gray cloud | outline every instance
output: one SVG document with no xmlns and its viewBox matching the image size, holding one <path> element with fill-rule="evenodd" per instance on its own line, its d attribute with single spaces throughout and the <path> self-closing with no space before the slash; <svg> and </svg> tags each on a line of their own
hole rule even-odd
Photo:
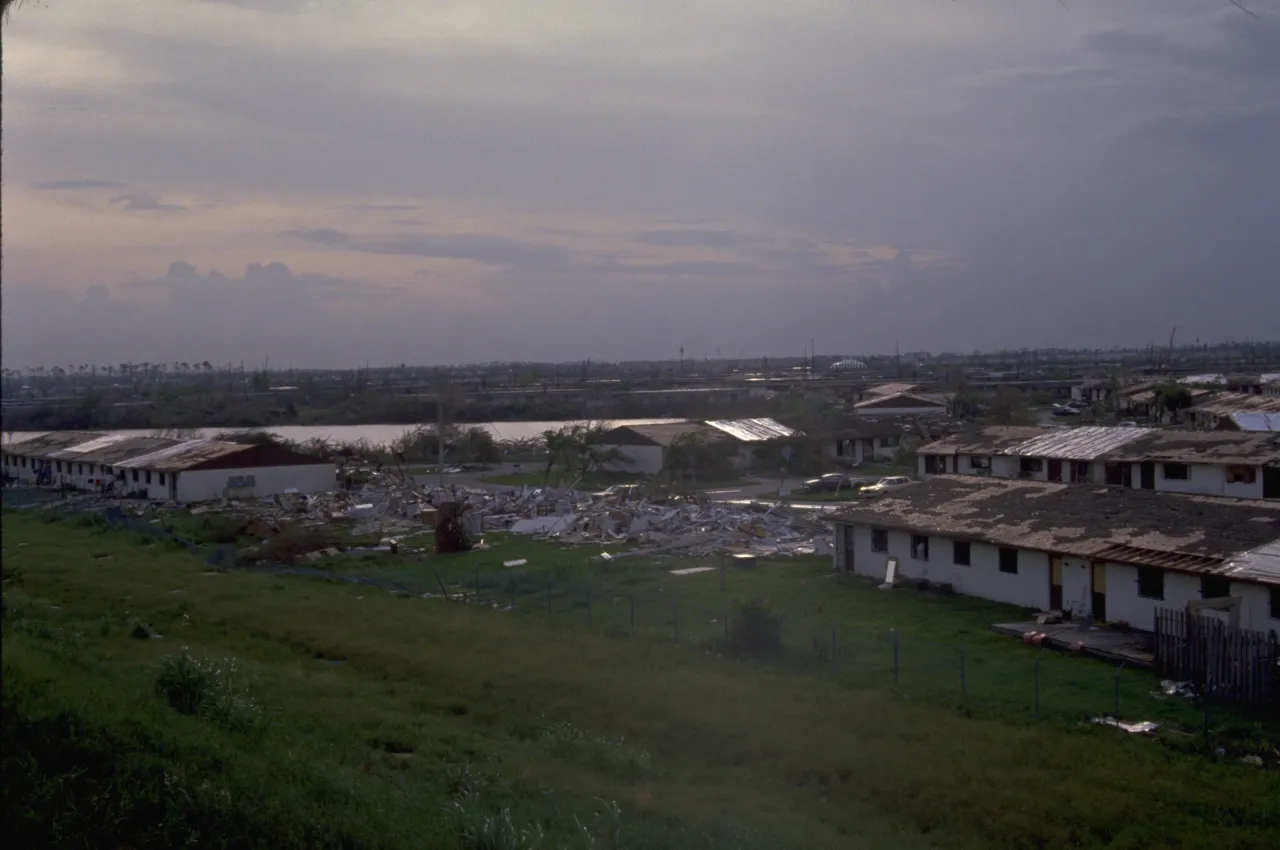
<svg viewBox="0 0 1280 850">
<path fill-rule="evenodd" d="M 57 10 L 13 22 L 49 42 L 92 47 L 128 66 L 119 85 L 73 88 L 35 74 L 7 74 L 6 174 L 105 174 L 170 195 L 276 208 L 294 273 L 255 273 L 234 284 L 208 273 L 140 290 L 121 290 L 122 271 L 197 250 L 115 259 L 117 272 L 82 284 L 110 283 L 113 303 L 125 292 L 216 291 L 240 312 L 176 311 L 170 319 L 222 329 L 188 336 L 220 347 L 264 305 L 255 289 L 294 291 L 297 302 L 272 302 L 275 327 L 313 323 L 325 343 L 283 334 L 279 346 L 341 361 L 377 351 L 394 360 L 643 356 L 696 348 L 797 351 L 811 335 L 830 350 L 892 349 L 893 341 L 930 349 L 1147 342 L 1176 324 L 1194 338 L 1274 337 L 1280 252 L 1272 233 L 1280 211 L 1280 146 L 1277 142 L 1280 42 L 1274 3 L 1256 0 L 1257 21 L 1217 0 L 1079 0 L 1070 4 L 913 2 L 715 5 L 661 0 L 615 7 L 558 0 L 535 27 L 517 7 L 465 39 L 440 20 L 395 19 L 399 38 L 364 31 L 376 23 L 320 3 L 296 35 L 272 42 L 179 25 L 181 12 L 156 3 L 145 33 L 125 14 L 87 30 Z M 341 255 L 374 255 L 384 278 L 402 257 L 405 286 L 357 335 L 328 323 L 330 290 L 296 281 Z M 7 243 L 6 284 L 55 279 L 58 259 Z M 207 242 L 254 257 L 262 238 L 228 226 Z M 482 283 L 454 276 L 458 265 L 427 260 L 466 260 L 483 266 Z M 412 332 L 407 316 L 439 317 L 440 335 Z M 135 342 L 99 332 L 103 350 Z M 279 12 L 294 5 L 233 1 Z M 399 348 L 399 332 L 411 334 L 419 349 Z M 51 343 L 29 334 L 30 352 Z"/>
<path fill-rule="evenodd" d="M 566 266 L 573 260 L 572 252 L 563 246 L 534 243 L 505 237 L 474 234 L 410 234 L 358 239 L 347 233 L 327 228 L 286 231 L 279 236 L 327 246 L 337 246 L 365 253 L 398 256 L 465 260 L 496 266 L 550 268 Z"/>
<path fill-rule="evenodd" d="M 111 204 L 120 204 L 123 209 L 132 212 L 169 212 L 182 211 L 188 209 L 186 206 L 164 202 L 158 197 L 148 192 L 136 192 L 111 198 Z"/>
<path fill-rule="evenodd" d="M 115 181 L 94 179 L 72 179 L 68 180 L 43 181 L 32 183 L 31 188 L 46 191 L 65 191 L 95 189 L 112 189 L 123 188 L 124 184 Z"/>
</svg>

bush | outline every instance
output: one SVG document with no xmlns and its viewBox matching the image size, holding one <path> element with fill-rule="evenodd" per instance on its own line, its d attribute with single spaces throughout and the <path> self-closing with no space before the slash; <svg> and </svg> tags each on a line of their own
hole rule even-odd
<svg viewBox="0 0 1280 850">
<path fill-rule="evenodd" d="M 183 714 L 203 716 L 229 728 L 239 731 L 249 731 L 259 726 L 262 720 L 261 708 L 251 699 L 237 691 L 237 665 L 234 659 L 227 659 L 220 663 L 210 661 L 206 655 L 195 659 L 184 646 L 180 653 L 164 657 L 161 661 L 156 681 L 156 690 L 173 709 Z"/>
<path fill-rule="evenodd" d="M 759 599 L 752 599 L 743 603 L 738 610 L 736 619 L 731 624 L 731 649 L 739 654 L 762 655 L 777 651 L 782 648 L 782 617 L 771 612 L 766 601 Z"/>
</svg>

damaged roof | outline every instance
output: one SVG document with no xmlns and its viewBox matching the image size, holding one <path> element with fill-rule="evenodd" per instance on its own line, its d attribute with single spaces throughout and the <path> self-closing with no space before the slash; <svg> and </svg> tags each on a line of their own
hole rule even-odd
<svg viewBox="0 0 1280 850">
<path fill-rule="evenodd" d="M 770 418 L 757 418 L 753 419 L 723 420 L 709 420 L 704 424 L 743 442 L 757 442 L 794 437 L 800 433 Z"/>
<path fill-rule="evenodd" d="M 1104 455 L 1105 460 L 1135 462 L 1146 461 L 1255 466 L 1280 466 L 1280 433 L 1245 431 L 1204 431 L 1152 430 L 1142 437 Z"/>
<path fill-rule="evenodd" d="M 92 441 L 102 439 L 105 435 L 95 432 L 64 431 L 49 433 L 18 442 L 5 444 L 4 450 L 12 454 L 31 457 L 46 457 L 51 453 Z"/>
<path fill-rule="evenodd" d="M 921 389 L 921 385 L 912 383 L 891 382 L 871 387 L 864 390 L 864 394 L 870 396 L 877 396 L 881 397 L 906 393 L 912 393 Z"/>
<path fill-rule="evenodd" d="M 1007 449 L 1045 434 L 1044 429 L 1030 426 L 991 426 L 976 432 L 959 433 L 918 448 L 918 453 L 925 454 L 956 455 L 980 455 L 1005 453 Z"/>
<path fill-rule="evenodd" d="M 834 521 L 959 537 L 1022 548 L 1087 557 L 1105 556 L 1113 561 L 1227 575 L 1241 553 L 1280 542 L 1280 503 L 1193 496 L 1115 487 L 1071 485 L 1021 480 L 944 475 L 890 493 L 833 514 Z M 1263 572 L 1250 573 L 1252 580 L 1280 583 Z"/>
<path fill-rule="evenodd" d="M 1203 397 L 1190 409 L 1194 412 L 1224 416 L 1239 412 L 1255 412 L 1280 413 L 1280 396 L 1253 395 L 1244 393 L 1216 392 Z"/>
<path fill-rule="evenodd" d="M 1053 429 L 1013 446 L 1004 453 L 1025 457 L 1086 461 L 1091 460 L 1151 433 L 1152 429 L 1128 427 L 1084 426 Z"/>
<path fill-rule="evenodd" d="M 170 441 L 170 445 L 159 447 L 131 458 L 117 462 L 115 466 L 128 469 L 133 468 L 177 472 L 197 466 L 211 460 L 251 449 L 252 444 L 241 444 L 195 439 L 186 441 Z"/>
<path fill-rule="evenodd" d="M 1234 425 L 1242 431 L 1253 432 L 1280 432 L 1280 413 L 1244 412 L 1238 412 L 1230 415 L 1230 419 Z"/>
<path fill-rule="evenodd" d="M 1248 580 L 1272 584 L 1280 584 L 1280 541 L 1275 541 L 1251 550 L 1237 554 L 1228 561 L 1223 570 L 1223 574 L 1239 580 Z"/>
</svg>

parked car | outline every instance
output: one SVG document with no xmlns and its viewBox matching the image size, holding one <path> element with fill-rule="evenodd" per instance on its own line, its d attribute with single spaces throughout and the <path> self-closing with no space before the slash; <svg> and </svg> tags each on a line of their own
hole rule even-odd
<svg viewBox="0 0 1280 850">
<path fill-rule="evenodd" d="M 854 487 L 858 484 L 849 476 L 842 473 L 829 473 L 804 482 L 803 489 L 808 492 L 834 491 Z"/>
<path fill-rule="evenodd" d="M 621 496 L 629 500 L 636 495 L 641 488 L 640 484 L 617 484 L 609 487 L 602 491 L 591 494 L 593 498 L 599 499 L 606 498 L 613 498 Z"/>
<path fill-rule="evenodd" d="M 879 495 L 897 490 L 915 483 L 911 478 L 904 476 L 896 476 L 883 478 L 875 484 L 862 488 L 861 495 L 872 496 Z"/>
</svg>

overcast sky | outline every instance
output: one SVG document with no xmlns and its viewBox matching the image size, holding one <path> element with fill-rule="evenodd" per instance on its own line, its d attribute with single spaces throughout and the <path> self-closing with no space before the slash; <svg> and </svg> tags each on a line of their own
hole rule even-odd
<svg viewBox="0 0 1280 850">
<path fill-rule="evenodd" d="M 800 354 L 812 336 L 820 353 L 1015 347 L 1145 345 L 1179 327 L 1179 340 L 1280 339 L 1280 0 L 1176 0 L 394 0 L 47 0 L 25 3 L 4 26 L 3 197 L 3 350 L 5 366 L 193 360 L 329 365 L 666 357 Z"/>
</svg>

